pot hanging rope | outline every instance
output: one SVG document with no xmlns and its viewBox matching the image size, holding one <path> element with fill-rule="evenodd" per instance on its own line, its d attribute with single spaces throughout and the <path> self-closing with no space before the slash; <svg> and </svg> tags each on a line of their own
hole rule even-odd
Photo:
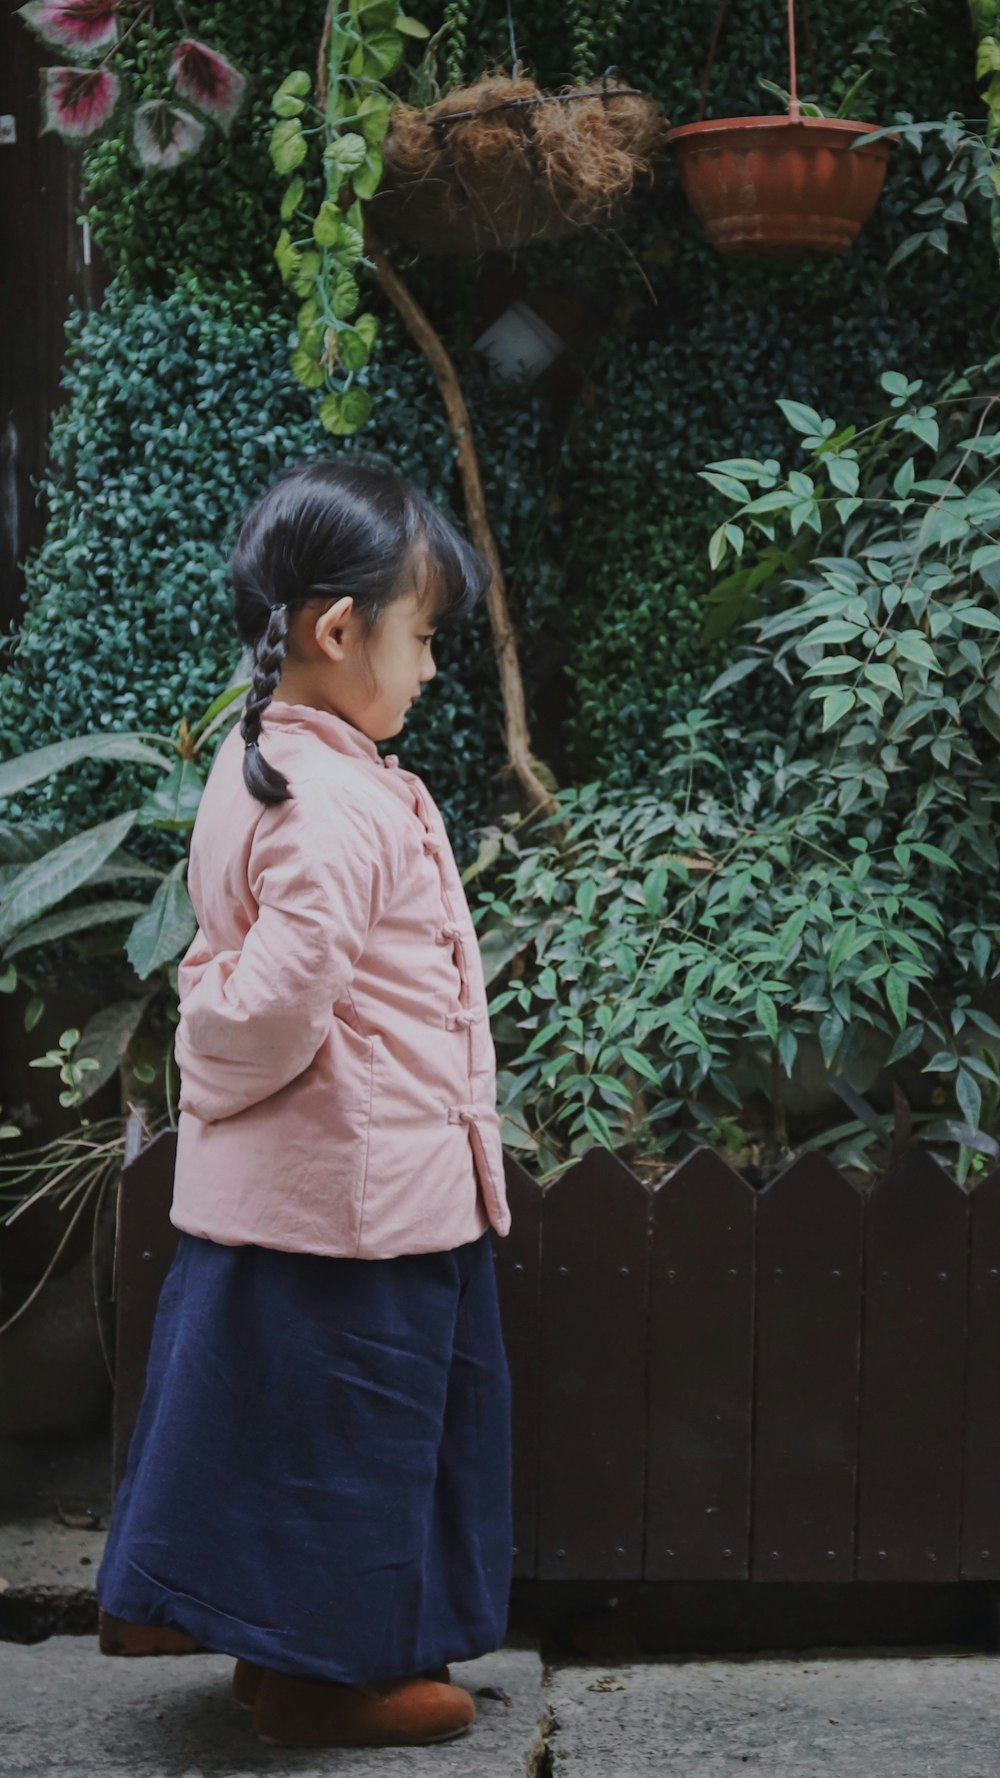
<svg viewBox="0 0 1000 1778">
<path fill-rule="evenodd" d="M 884 181 L 892 137 L 864 143 L 880 126 L 854 120 L 803 115 L 798 95 L 794 0 L 787 0 L 790 102 L 786 116 L 755 115 L 705 120 L 706 94 L 728 1 L 720 2 L 702 85 L 697 122 L 669 130 L 665 141 L 676 150 L 685 194 L 713 244 L 725 254 L 781 257 L 804 252 L 835 254 L 846 252 L 878 200 Z M 803 0 L 803 18 L 810 52 L 807 0 Z"/>
</svg>

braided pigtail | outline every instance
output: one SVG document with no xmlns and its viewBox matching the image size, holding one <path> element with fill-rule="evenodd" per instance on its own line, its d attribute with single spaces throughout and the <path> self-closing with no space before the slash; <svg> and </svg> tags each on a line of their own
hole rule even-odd
<svg viewBox="0 0 1000 1778">
<path fill-rule="evenodd" d="M 266 804 L 275 804 L 289 799 L 292 794 L 286 778 L 262 757 L 259 746 L 262 715 L 270 703 L 279 681 L 288 643 L 288 607 L 280 603 L 272 607 L 264 630 L 254 644 L 254 666 L 253 677 L 240 726 L 245 745 L 243 771 L 246 787 L 256 799 Z"/>
</svg>

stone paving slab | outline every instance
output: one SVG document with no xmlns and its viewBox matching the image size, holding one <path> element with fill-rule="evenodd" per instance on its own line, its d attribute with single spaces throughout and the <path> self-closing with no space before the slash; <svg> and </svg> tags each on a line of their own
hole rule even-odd
<svg viewBox="0 0 1000 1778">
<path fill-rule="evenodd" d="M 611 1670 L 576 1664 L 554 1670 L 546 1687 L 554 1718 L 550 1741 L 552 1778 L 639 1778 L 655 1772 L 661 1778 L 746 1778 L 755 1773 L 771 1778 L 997 1778 L 1000 1773 L 1000 1656 L 989 1654 L 884 1655 L 867 1651 L 778 1658 L 645 1661 Z"/>
<path fill-rule="evenodd" d="M 94 1579 L 102 1557 L 107 1537 L 106 1527 L 66 1524 L 53 1520 L 23 1515 L 9 1517 L 0 1524 L 0 1591 L 28 1592 L 32 1587 L 51 1586 L 93 1590 Z"/>
<path fill-rule="evenodd" d="M 479 1715 L 471 1732 L 455 1741 L 424 1749 L 300 1750 L 267 1746 L 254 1735 L 251 1716 L 230 1697 L 231 1658 L 212 1654 L 134 1659 L 103 1657 L 91 1637 L 55 1636 L 32 1645 L 0 1644 L 0 1770 L 5 1778 L 258 1778 L 312 1778 L 329 1773 L 387 1778 L 534 1778 L 546 1712 L 538 1654 L 511 1648 L 453 1668 L 453 1677 L 475 1695 Z M 510 1699 L 477 1696 L 480 1687 L 500 1688 Z"/>
</svg>

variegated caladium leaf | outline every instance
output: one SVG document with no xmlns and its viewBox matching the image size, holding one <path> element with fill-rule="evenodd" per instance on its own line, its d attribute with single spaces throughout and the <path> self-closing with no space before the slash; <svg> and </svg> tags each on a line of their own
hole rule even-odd
<svg viewBox="0 0 1000 1778">
<path fill-rule="evenodd" d="M 42 70 L 43 107 L 45 120 L 42 133 L 52 130 L 68 140 L 81 141 L 94 136 L 106 125 L 116 109 L 121 91 L 121 83 L 117 76 L 105 69 L 90 70 L 72 67 L 56 67 Z"/>
<path fill-rule="evenodd" d="M 45 42 L 81 60 L 112 47 L 118 40 L 118 0 L 31 0 L 18 9 L 19 15 Z"/>
<path fill-rule="evenodd" d="M 242 73 L 219 52 L 192 38 L 184 38 L 173 48 L 169 60 L 169 76 L 176 88 L 178 95 L 214 121 L 224 132 L 228 131 L 243 101 L 247 83 Z"/>
<path fill-rule="evenodd" d="M 144 165 L 161 170 L 170 170 L 198 152 L 205 134 L 205 125 L 183 108 L 171 106 L 166 100 L 149 100 L 136 109 L 133 128 L 133 141 L 140 159 Z"/>
</svg>

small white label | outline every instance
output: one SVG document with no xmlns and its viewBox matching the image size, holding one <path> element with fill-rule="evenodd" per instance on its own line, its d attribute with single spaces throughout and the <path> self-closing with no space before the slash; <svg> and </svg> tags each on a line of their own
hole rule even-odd
<svg viewBox="0 0 1000 1778">
<path fill-rule="evenodd" d="M 12 144 L 16 143 L 16 118 L 12 115 L 0 115 L 0 145 Z"/>
</svg>

